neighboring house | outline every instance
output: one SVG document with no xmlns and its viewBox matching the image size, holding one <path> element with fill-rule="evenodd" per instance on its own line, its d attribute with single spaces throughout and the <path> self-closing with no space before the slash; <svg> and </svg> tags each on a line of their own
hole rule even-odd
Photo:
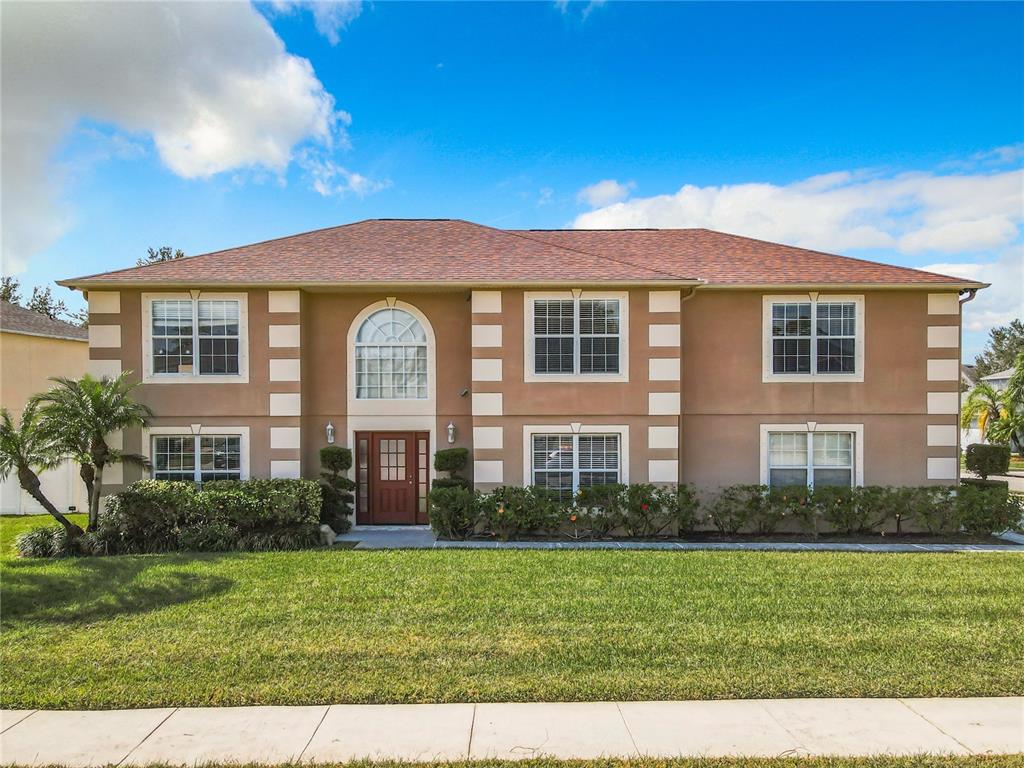
<svg viewBox="0 0 1024 768">
<path fill-rule="evenodd" d="M 997 391 L 1005 390 L 1009 385 L 1009 381 L 1014 371 L 1011 367 L 1010 369 L 1002 371 L 982 377 L 981 381 L 987 382 L 991 387 Z"/>
<path fill-rule="evenodd" d="M 22 410 L 30 397 L 53 386 L 48 378 L 57 376 L 80 377 L 86 372 L 89 356 L 87 329 L 60 321 L 7 302 L 0 302 L 0 405 L 9 410 L 15 419 L 20 418 Z M 85 488 L 79 476 L 77 464 L 67 462 L 56 469 L 40 474 L 43 492 L 60 511 L 72 509 L 85 510 L 87 505 Z M 17 478 L 13 475 L 2 482 L 0 489 L 0 514 L 33 514 L 45 512 L 37 502 L 21 490 Z"/>
<path fill-rule="evenodd" d="M 470 474 L 477 488 L 536 483 L 570 494 L 581 485 L 609 482 L 693 483 L 704 491 L 734 483 L 949 484 L 958 480 L 961 296 L 985 284 L 704 230 L 505 231 L 458 220 L 371 220 L 179 260 L 62 281 L 88 294 L 91 364 L 98 375 L 130 369 L 143 383 L 138 396 L 159 415 L 149 430 L 125 435 L 125 449 L 149 454 L 157 477 L 193 480 L 227 477 L 317 477 L 319 449 L 331 440 L 354 449 L 358 523 L 424 523 L 434 451 L 454 445 L 471 449 Z"/>
</svg>

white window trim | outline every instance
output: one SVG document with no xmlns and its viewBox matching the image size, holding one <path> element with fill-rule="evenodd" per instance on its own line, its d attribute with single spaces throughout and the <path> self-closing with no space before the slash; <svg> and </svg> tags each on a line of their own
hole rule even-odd
<svg viewBox="0 0 1024 768">
<path fill-rule="evenodd" d="M 142 293 L 142 329 L 143 383 L 221 384 L 225 383 L 242 384 L 249 382 L 249 334 L 246 293 L 233 293 L 195 291 L 171 293 Z M 184 373 L 154 373 L 152 354 L 153 347 L 152 332 L 152 302 L 161 300 L 188 300 L 192 302 L 194 324 L 198 309 L 197 301 L 202 300 L 234 300 L 239 302 L 239 374 L 224 374 L 200 375 L 198 368 L 198 345 L 194 345 L 194 356 L 193 371 Z M 198 326 L 194 325 L 194 333 Z"/>
<path fill-rule="evenodd" d="M 863 295 L 829 294 L 804 294 L 763 295 L 762 300 L 762 347 L 763 351 L 762 372 L 762 383 L 775 382 L 864 382 L 865 336 L 865 304 Z M 840 303 L 838 302 L 854 303 L 856 315 L 855 322 L 855 372 L 851 374 L 818 373 L 816 369 L 816 307 L 818 303 Z M 773 373 L 772 305 L 776 303 L 808 303 L 812 303 L 811 369 L 810 373 Z"/>
<path fill-rule="evenodd" d="M 185 424 L 170 426 L 154 426 L 143 428 L 142 441 L 142 453 L 152 464 L 152 452 L 153 438 L 159 436 L 238 436 L 240 440 L 240 480 L 250 479 L 250 428 L 246 426 L 216 425 L 205 426 L 193 424 Z M 151 469 L 148 477 L 152 478 L 155 470 Z"/>
<path fill-rule="evenodd" d="M 347 336 L 346 353 L 347 402 L 349 415 L 364 415 L 368 416 L 389 415 L 434 415 L 436 411 L 436 341 L 434 331 L 431 324 L 424 313 L 415 306 L 402 301 L 391 299 L 370 304 L 357 314 L 350 325 Z M 421 324 L 427 339 L 427 397 L 423 399 L 357 399 L 356 394 L 355 353 L 355 341 L 359 330 L 365 320 L 376 311 L 385 308 L 396 308 L 408 312 Z"/>
<path fill-rule="evenodd" d="M 808 434 L 832 432 L 845 432 L 854 434 L 854 455 L 853 482 L 855 486 L 864 486 L 864 424 L 827 424 L 802 422 L 804 423 L 770 424 L 760 424 L 760 483 L 767 486 L 769 482 L 769 434 L 773 432 L 791 432 Z M 811 445 L 808 449 L 809 462 L 811 454 Z M 812 479 L 809 474 L 808 484 Z"/>
<path fill-rule="evenodd" d="M 629 425 L 579 425 L 578 429 L 574 430 L 573 425 L 562 424 L 558 425 L 523 425 L 523 487 L 533 485 L 532 446 L 532 439 L 533 435 L 562 434 L 576 434 L 619 435 L 619 482 L 623 484 L 629 483 Z"/>
<path fill-rule="evenodd" d="M 627 291 L 578 291 L 524 292 L 524 382 L 570 382 L 574 383 L 595 382 L 629 382 L 629 295 Z M 538 300 L 574 300 L 577 310 L 574 314 L 578 317 L 579 301 L 589 299 L 614 299 L 619 301 L 619 372 L 615 374 L 601 373 L 539 374 L 534 372 L 535 359 L 534 316 L 534 302 Z M 574 335 L 576 341 L 575 352 L 577 359 L 579 354 L 579 329 L 577 324 Z"/>
</svg>

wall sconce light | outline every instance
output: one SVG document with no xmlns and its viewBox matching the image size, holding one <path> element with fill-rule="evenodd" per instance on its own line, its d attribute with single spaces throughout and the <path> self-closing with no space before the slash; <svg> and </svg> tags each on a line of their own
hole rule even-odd
<svg viewBox="0 0 1024 768">
<path fill-rule="evenodd" d="M 454 423 L 450 422 L 447 426 L 447 435 L 448 443 L 450 444 L 454 443 L 455 439 L 455 433 L 456 429 Z"/>
<path fill-rule="evenodd" d="M 327 442 L 332 445 L 335 441 L 335 428 L 331 422 L 329 421 L 325 428 Z"/>
</svg>

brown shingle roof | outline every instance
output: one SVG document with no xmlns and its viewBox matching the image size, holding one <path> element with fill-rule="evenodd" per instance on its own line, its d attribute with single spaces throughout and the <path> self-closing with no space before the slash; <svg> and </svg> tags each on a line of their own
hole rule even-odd
<svg viewBox="0 0 1024 768">
<path fill-rule="evenodd" d="M 30 335 L 84 341 L 88 340 L 88 330 L 84 328 L 61 321 L 51 319 L 45 315 L 4 301 L 0 301 L 0 331 Z"/>
<path fill-rule="evenodd" d="M 725 285 L 806 284 L 918 284 L 983 285 L 940 275 L 816 252 L 699 229 L 661 230 L 501 230 L 460 220 L 412 220 L 374 219 L 187 258 L 61 281 L 62 285 L 85 288 L 92 285 L 141 284 L 153 285 L 268 284 L 464 283 L 469 284 L 550 283 L 704 282 Z"/>
</svg>

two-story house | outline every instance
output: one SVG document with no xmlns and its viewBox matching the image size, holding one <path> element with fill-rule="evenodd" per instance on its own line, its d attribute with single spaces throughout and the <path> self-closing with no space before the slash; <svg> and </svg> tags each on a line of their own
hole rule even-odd
<svg viewBox="0 0 1024 768">
<path fill-rule="evenodd" d="M 63 281 L 88 295 L 91 368 L 99 376 L 130 370 L 143 383 L 138 396 L 158 414 L 149 430 L 123 436 L 125 448 L 150 455 L 155 478 L 316 477 L 319 449 L 330 442 L 353 447 L 359 523 L 425 523 L 433 453 L 450 445 L 470 448 L 472 480 L 482 490 L 502 484 L 539 484 L 569 494 L 582 485 L 609 482 L 692 483 L 705 492 L 730 483 L 916 485 L 957 481 L 961 304 L 985 284 L 704 230 L 507 231 L 458 220 L 371 220 L 163 263 Z"/>
</svg>

